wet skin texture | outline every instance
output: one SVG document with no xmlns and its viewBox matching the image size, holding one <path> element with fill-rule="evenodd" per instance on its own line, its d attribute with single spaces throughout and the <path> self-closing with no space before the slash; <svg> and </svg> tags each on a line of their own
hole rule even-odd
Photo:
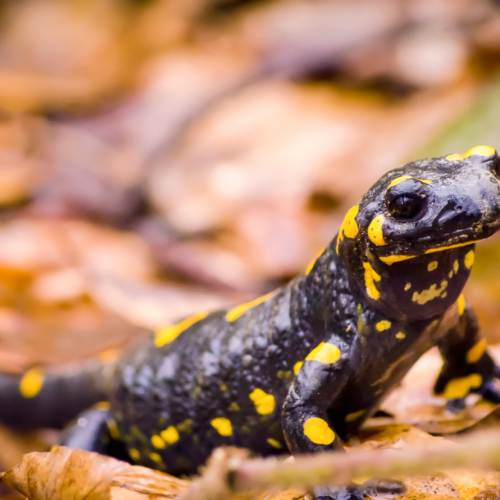
<svg viewBox="0 0 500 500">
<path fill-rule="evenodd" d="M 178 324 L 159 329 L 154 336 L 105 369 L 90 368 L 74 378 L 54 377 L 45 379 L 34 395 L 19 394 L 19 381 L 7 375 L 0 379 L 0 421 L 23 424 L 23 415 L 40 407 L 54 392 L 52 387 L 65 381 L 86 380 L 87 394 L 80 402 L 69 402 L 75 411 L 106 396 L 111 406 L 88 411 L 67 431 L 65 444 L 117 454 L 124 452 L 135 462 L 175 474 L 193 474 L 217 445 L 243 446 L 263 455 L 341 450 L 343 441 L 354 434 L 422 354 L 437 344 L 445 361 L 434 390 L 446 397 L 453 409 L 463 408 L 465 397 L 473 391 L 499 404 L 500 395 L 494 383 L 499 371 L 487 352 L 474 313 L 461 294 L 474 262 L 474 242 L 492 235 L 500 225 L 499 159 L 494 149 L 481 145 L 463 154 L 412 162 L 383 176 L 347 214 L 338 235 L 301 276 L 266 296 L 228 311 L 202 312 Z M 317 498 L 362 498 L 362 489 L 317 488 Z M 44 425 L 60 425 L 63 420 L 54 415 L 45 419 Z"/>
</svg>

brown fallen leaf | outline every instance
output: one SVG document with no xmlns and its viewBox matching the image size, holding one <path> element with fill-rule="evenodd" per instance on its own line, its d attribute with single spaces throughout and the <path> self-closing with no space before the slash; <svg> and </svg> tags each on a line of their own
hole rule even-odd
<svg viewBox="0 0 500 500">
<path fill-rule="evenodd" d="M 144 467 L 133 466 L 121 461 L 94 453 L 62 447 L 58 447 L 48 453 L 30 453 L 24 456 L 20 464 L 8 470 L 2 478 L 2 482 L 12 487 L 32 500 L 60 499 L 85 500 L 145 500 L 156 498 L 174 498 L 187 486 L 188 482 Z"/>
</svg>

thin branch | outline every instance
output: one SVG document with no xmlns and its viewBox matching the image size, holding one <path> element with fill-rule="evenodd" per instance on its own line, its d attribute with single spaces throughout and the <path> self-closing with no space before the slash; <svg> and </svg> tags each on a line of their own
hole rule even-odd
<svg viewBox="0 0 500 500">
<path fill-rule="evenodd" d="M 442 447 L 429 449 L 417 448 L 373 450 L 365 450 L 348 453 L 324 453 L 308 456 L 297 457 L 293 460 L 271 458 L 267 459 L 247 460 L 241 453 L 237 453 L 232 449 L 219 449 L 214 452 L 208 464 L 205 474 L 197 480 L 181 495 L 179 500 L 224 500 L 235 494 L 259 491 L 271 488 L 295 488 L 308 489 L 320 485 L 347 485 L 357 478 L 364 477 L 385 479 L 405 475 L 416 475 L 432 473 L 445 469 L 461 468 L 465 467 L 477 469 L 500 469 L 500 431 L 481 431 L 473 434 Z"/>
</svg>

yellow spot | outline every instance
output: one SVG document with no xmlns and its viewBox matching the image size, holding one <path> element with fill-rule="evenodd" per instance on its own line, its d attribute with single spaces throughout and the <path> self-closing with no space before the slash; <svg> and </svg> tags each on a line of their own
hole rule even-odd
<svg viewBox="0 0 500 500">
<path fill-rule="evenodd" d="M 489 157 L 495 155 L 496 153 L 495 149 L 489 146 L 481 145 L 469 149 L 466 153 L 462 154 L 451 154 L 444 157 L 448 160 L 453 161 L 460 161 L 472 156 L 478 156 Z"/>
<path fill-rule="evenodd" d="M 382 320 L 376 324 L 376 327 L 377 331 L 381 332 L 390 328 L 391 326 L 391 322 L 386 320 Z"/>
<path fill-rule="evenodd" d="M 406 338 L 406 334 L 403 332 L 398 332 L 395 337 L 398 339 L 402 339 Z"/>
<path fill-rule="evenodd" d="M 327 445 L 331 444 L 335 438 L 335 434 L 332 429 L 331 430 L 326 421 L 320 418 L 314 417 L 308 419 L 304 424 L 304 433 L 312 442 L 316 444 Z"/>
<path fill-rule="evenodd" d="M 133 461 L 138 462 L 140 459 L 140 452 L 136 449 L 132 448 L 128 450 L 128 453 L 130 457 Z"/>
<path fill-rule="evenodd" d="M 485 339 L 480 339 L 474 346 L 468 350 L 466 357 L 466 361 L 470 364 L 478 362 L 482 356 L 485 350 L 486 350 L 487 344 Z"/>
<path fill-rule="evenodd" d="M 452 380 L 447 384 L 444 393 L 444 397 L 448 399 L 458 399 L 464 397 L 469 393 L 472 388 L 479 388 L 482 383 L 482 379 L 481 375 L 477 374 L 471 374 L 469 376 Z"/>
<path fill-rule="evenodd" d="M 151 438 L 151 442 L 154 447 L 160 449 L 164 449 L 166 446 L 166 444 L 164 440 L 158 435 L 153 435 Z"/>
<path fill-rule="evenodd" d="M 294 364 L 293 369 L 294 374 L 296 375 L 300 370 L 303 364 L 303 361 L 298 361 L 298 362 Z"/>
<path fill-rule="evenodd" d="M 455 260 L 453 264 L 453 269 L 454 273 L 457 273 L 459 269 L 459 265 L 458 260 Z"/>
<path fill-rule="evenodd" d="M 210 313 L 207 311 L 201 311 L 196 313 L 188 318 L 175 325 L 169 325 L 158 328 L 155 333 L 155 347 L 161 347 L 171 342 L 177 338 L 181 333 L 199 321 L 205 318 Z"/>
<path fill-rule="evenodd" d="M 390 255 L 392 256 L 379 257 L 379 259 L 388 265 L 392 265 L 393 263 L 400 262 L 402 261 L 411 259 L 417 257 L 414 255 Z"/>
<path fill-rule="evenodd" d="M 42 388 L 44 380 L 44 375 L 42 371 L 38 368 L 32 368 L 24 374 L 20 382 L 19 389 L 21 395 L 25 398 L 32 398 L 38 395 L 38 394 Z"/>
<path fill-rule="evenodd" d="M 461 294 L 458 298 L 456 303 L 457 303 L 458 314 L 461 315 L 462 315 L 465 309 L 465 298 L 463 294 Z"/>
<path fill-rule="evenodd" d="M 343 241 L 344 237 L 351 238 L 351 239 L 357 236 L 359 229 L 357 224 L 355 218 L 360 208 L 356 205 L 349 209 L 345 216 L 339 231 L 338 236 L 336 248 L 336 252 L 338 253 L 340 241 Z"/>
<path fill-rule="evenodd" d="M 268 438 L 266 442 L 275 448 L 280 449 L 282 448 L 282 445 L 276 440 L 272 438 Z"/>
<path fill-rule="evenodd" d="M 247 311 L 252 308 L 264 302 L 270 298 L 275 292 L 271 292 L 265 295 L 246 303 L 239 305 L 227 312 L 225 317 L 227 321 L 231 322 L 234 321 L 241 316 Z"/>
<path fill-rule="evenodd" d="M 107 423 L 110 435 L 113 439 L 118 440 L 120 439 L 120 435 L 116 422 L 113 420 L 108 420 Z"/>
<path fill-rule="evenodd" d="M 370 240 L 375 244 L 379 246 L 385 245 L 386 243 L 384 239 L 383 232 L 382 228 L 385 218 L 381 213 L 372 220 L 368 228 L 368 235 Z"/>
<path fill-rule="evenodd" d="M 442 251 L 446 250 L 465 246 L 470 245 L 475 243 L 473 242 L 461 242 L 463 243 L 459 243 L 452 245 L 435 248 L 432 248 L 425 251 L 425 254 L 433 253 Z"/>
<path fill-rule="evenodd" d="M 397 178 L 392 181 L 389 185 L 387 189 L 387 190 L 405 180 L 412 179 L 419 181 L 426 184 L 429 184 L 433 181 L 415 178 L 411 176 L 406 175 Z"/>
<path fill-rule="evenodd" d="M 307 267 L 305 273 L 307 276 L 310 273 L 319 257 L 323 254 L 325 250 L 324 249 L 320 251 L 316 257 Z"/>
<path fill-rule="evenodd" d="M 220 417 L 216 418 L 211 421 L 211 425 L 215 428 L 220 435 L 223 436 L 227 437 L 232 435 L 233 434 L 232 425 L 229 419 L 228 419 L 224 417 Z"/>
<path fill-rule="evenodd" d="M 169 426 L 168 428 L 160 432 L 160 435 L 163 440 L 169 445 L 173 444 L 179 440 L 179 434 L 176 428 L 172 426 Z"/>
<path fill-rule="evenodd" d="M 367 410 L 362 410 L 346 415 L 345 420 L 347 422 L 351 422 L 358 419 L 360 417 L 367 412 L 365 411 Z"/>
<path fill-rule="evenodd" d="M 433 261 L 428 264 L 428 271 L 432 271 L 436 269 L 438 267 L 438 263 L 437 261 Z"/>
<path fill-rule="evenodd" d="M 422 305 L 433 299 L 441 297 L 445 298 L 446 289 L 449 282 L 443 280 L 439 289 L 435 283 L 428 289 L 424 290 L 421 292 L 414 292 L 412 297 L 412 301 L 416 302 L 421 305 Z"/>
<path fill-rule="evenodd" d="M 240 407 L 239 406 L 236 402 L 232 402 L 229 409 L 231 410 L 229 411 L 240 411 Z"/>
<path fill-rule="evenodd" d="M 407 175 L 405 175 L 392 180 L 387 189 L 387 190 L 403 181 L 408 179 L 412 179 L 414 177 Z"/>
<path fill-rule="evenodd" d="M 98 410 L 109 410 L 110 408 L 110 403 L 107 401 L 102 401 L 97 403 L 91 408 Z"/>
<path fill-rule="evenodd" d="M 405 286 L 404 290 L 407 291 L 411 288 L 412 284 L 411 286 L 411 283 L 407 283 Z"/>
<path fill-rule="evenodd" d="M 336 362 L 341 356 L 341 352 L 339 348 L 333 344 L 321 342 L 316 348 L 311 351 L 305 359 L 309 361 L 317 361 L 323 364 L 332 364 Z"/>
<path fill-rule="evenodd" d="M 221 392 L 228 392 L 228 389 L 226 384 L 221 384 L 219 388 L 220 388 Z"/>
<path fill-rule="evenodd" d="M 474 250 L 470 250 L 466 255 L 464 261 L 465 266 L 469 269 L 471 268 L 474 262 Z"/>
<path fill-rule="evenodd" d="M 259 414 L 265 415 L 273 413 L 275 408 L 275 399 L 273 395 L 265 392 L 261 388 L 256 388 L 249 396 L 254 403 Z"/>
<path fill-rule="evenodd" d="M 489 146 L 484 145 L 480 145 L 470 149 L 464 154 L 462 155 L 464 159 L 473 156 L 480 156 L 487 157 L 495 155 L 496 153 L 495 149 Z"/>
<path fill-rule="evenodd" d="M 365 272 L 364 278 L 368 296 L 375 300 L 379 299 L 380 293 L 376 287 L 375 282 L 381 280 L 380 274 L 376 273 L 370 263 L 366 262 L 363 262 L 363 265 Z"/>
<path fill-rule="evenodd" d="M 161 463 L 162 462 L 162 458 L 161 457 L 158 453 L 153 452 L 149 454 L 149 458 L 153 461 L 157 463 Z"/>
</svg>

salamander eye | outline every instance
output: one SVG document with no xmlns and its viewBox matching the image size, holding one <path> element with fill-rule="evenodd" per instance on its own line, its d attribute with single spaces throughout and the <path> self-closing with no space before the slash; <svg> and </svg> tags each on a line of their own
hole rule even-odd
<svg viewBox="0 0 500 500">
<path fill-rule="evenodd" d="M 407 194 L 402 194 L 392 199 L 388 200 L 388 207 L 391 214 L 392 215 L 403 218 L 412 218 L 416 216 L 420 211 L 423 206 L 423 204 L 425 197 L 417 195 Z"/>
</svg>

